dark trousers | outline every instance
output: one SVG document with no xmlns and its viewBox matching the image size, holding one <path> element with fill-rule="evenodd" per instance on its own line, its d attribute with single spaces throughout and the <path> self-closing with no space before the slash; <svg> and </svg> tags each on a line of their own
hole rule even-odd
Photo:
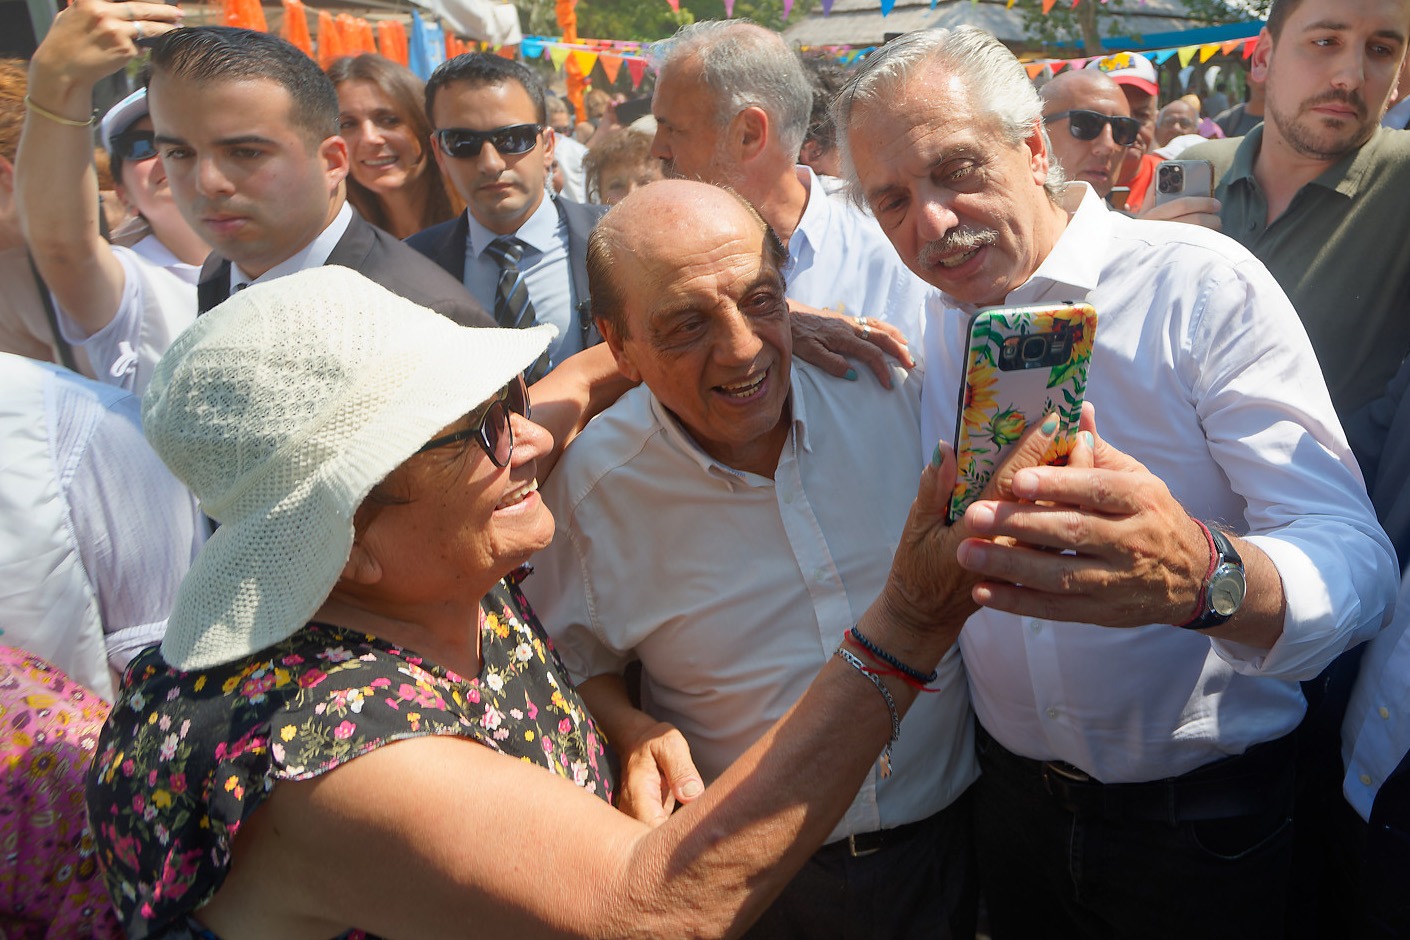
<svg viewBox="0 0 1410 940">
<path fill-rule="evenodd" d="M 887 832 L 875 853 L 853 855 L 846 840 L 830 844 L 815 853 L 745 937 L 749 940 L 887 940 L 891 938 L 930 938 L 934 940 L 972 940 L 977 912 L 977 887 L 972 860 L 970 789 L 950 806 L 927 819 Z"/>
<path fill-rule="evenodd" d="M 1093 782 L 1066 788 L 1067 779 L 1046 774 L 1042 764 L 1010 753 L 980 729 L 978 748 L 982 775 L 975 787 L 975 836 L 983 891 L 993 940 L 1069 938 L 1281 938 L 1291 860 L 1293 751 L 1288 742 L 1270 742 L 1288 753 L 1269 760 L 1231 758 L 1168 781 L 1112 788 Z M 1252 812 L 1224 816 L 1246 801 Z"/>
</svg>

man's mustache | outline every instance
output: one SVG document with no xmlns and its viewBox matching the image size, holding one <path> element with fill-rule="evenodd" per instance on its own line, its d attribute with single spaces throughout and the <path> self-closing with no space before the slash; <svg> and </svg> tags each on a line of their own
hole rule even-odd
<svg viewBox="0 0 1410 940">
<path fill-rule="evenodd" d="M 981 230 L 964 227 L 960 227 L 950 231 L 942 238 L 924 245 L 918 253 L 918 264 L 922 267 L 930 267 L 940 263 L 941 259 L 956 253 L 966 253 L 975 249 L 997 243 L 998 235 L 994 230 Z"/>
</svg>

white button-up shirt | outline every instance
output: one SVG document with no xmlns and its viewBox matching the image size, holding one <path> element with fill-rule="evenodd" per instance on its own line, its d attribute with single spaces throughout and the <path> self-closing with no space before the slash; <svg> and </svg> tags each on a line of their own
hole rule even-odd
<svg viewBox="0 0 1410 940">
<path fill-rule="evenodd" d="M 874 317 L 898 327 L 909 339 L 915 359 L 921 356 L 922 317 L 927 299 L 938 292 L 906 268 L 875 219 L 839 195 L 828 195 L 810 167 L 799 165 L 795 172 L 810 194 L 798 227 L 788 241 L 789 259 L 784 270 L 789 298 L 815 307 L 832 309 L 850 316 Z"/>
<path fill-rule="evenodd" d="M 967 625 L 960 639 L 978 719 L 1005 748 L 1033 759 L 1064 759 L 1105 782 L 1145 781 L 1179 774 L 1292 731 L 1306 708 L 1297 681 L 1313 677 L 1342 650 L 1375 634 L 1388 617 L 1398 574 L 1392 549 L 1376 521 L 1302 325 L 1282 290 L 1260 262 L 1231 239 L 1197 226 L 1133 220 L 1109 210 L 1084 183 L 1069 187 L 1070 224 L 1032 278 L 1009 294 L 1006 304 L 1088 300 L 1099 316 L 1087 390 L 1102 437 L 1148 466 L 1193 517 L 1224 525 L 1264 550 L 1280 573 L 1287 606 L 1283 634 L 1270 651 L 1244 647 L 1167 625 L 1122 629 L 1038 620 L 982 609 Z M 970 309 L 935 303 L 929 311 L 923 440 L 953 439 Z"/>
<path fill-rule="evenodd" d="M 1376 793 L 1410 750 L 1410 629 L 1410 573 L 1403 578 L 1394 620 L 1391 625 L 1370 642 L 1364 652 L 1358 677 L 1350 698 L 1342 726 L 1342 758 L 1346 771 L 1343 787 L 1344 796 L 1363 819 L 1369 820 Z"/>
<path fill-rule="evenodd" d="M 896 391 L 885 391 L 868 375 L 855 382 L 834 379 L 794 359 L 791 383 L 792 426 L 773 479 L 732 469 L 709 458 L 644 386 L 633 390 L 591 423 L 569 448 L 541 492 L 558 522 L 553 545 L 533 559 L 537 572 L 523 585 L 575 680 L 620 671 L 634 655 L 642 660 L 644 708 L 680 728 L 706 781 L 715 779 L 793 705 L 883 587 L 927 454 L 918 437 L 920 373 L 895 373 Z M 914 822 L 947 807 L 976 777 L 968 696 L 958 657 L 953 649 L 940 666 L 940 693 L 921 695 L 904 720 L 890 778 L 882 779 L 875 768 L 831 838 Z"/>
<path fill-rule="evenodd" d="M 176 590 L 204 539 L 205 527 L 187 490 L 168 472 L 141 433 L 139 399 L 120 389 L 92 382 L 60 367 L 0 353 L 0 525 L 0 644 L 20 647 L 46 659 L 111 702 L 115 696 L 113 679 L 139 650 L 161 640 Z"/>
</svg>

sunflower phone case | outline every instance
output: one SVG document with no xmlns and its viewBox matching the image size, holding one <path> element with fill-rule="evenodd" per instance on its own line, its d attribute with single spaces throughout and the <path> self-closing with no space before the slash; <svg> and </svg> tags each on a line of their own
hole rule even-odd
<svg viewBox="0 0 1410 940">
<path fill-rule="evenodd" d="M 1077 434 L 1097 320 L 1096 311 L 1086 302 L 981 309 L 971 320 L 966 355 L 966 376 L 960 392 L 956 432 L 957 478 L 950 505 L 950 519 L 957 519 L 981 493 L 997 467 L 1029 426 L 1054 410 L 1059 416 L 1059 431 L 1043 462 L 1049 464 L 1064 464 Z"/>
</svg>

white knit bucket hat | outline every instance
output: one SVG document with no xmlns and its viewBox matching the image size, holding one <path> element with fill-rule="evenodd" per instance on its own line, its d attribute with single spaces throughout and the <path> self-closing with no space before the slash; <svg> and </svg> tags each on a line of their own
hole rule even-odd
<svg viewBox="0 0 1410 940">
<path fill-rule="evenodd" d="M 251 287 L 233 296 L 181 334 L 158 364 L 143 402 L 144 432 L 166 464 L 198 497 L 206 514 L 220 523 L 180 587 L 161 650 L 171 666 L 190 672 L 237 660 L 289 637 L 303 626 L 331 592 L 351 552 L 354 513 L 370 490 L 441 429 L 482 403 L 538 358 L 557 331 L 549 325 L 522 330 L 464 328 L 379 286 L 351 269 L 326 265 Z"/>
</svg>

